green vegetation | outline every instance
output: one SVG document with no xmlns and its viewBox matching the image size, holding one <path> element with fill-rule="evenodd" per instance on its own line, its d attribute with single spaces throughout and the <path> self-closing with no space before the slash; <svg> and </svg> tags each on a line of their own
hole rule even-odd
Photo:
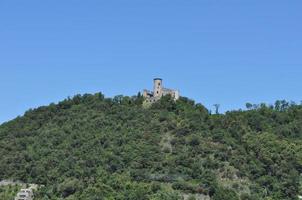
<svg viewBox="0 0 302 200">
<path fill-rule="evenodd" d="M 13 200 L 16 195 L 20 189 L 20 187 L 18 186 L 0 186 L 0 199 L 3 200 Z"/>
<path fill-rule="evenodd" d="M 191 199 L 197 199 L 202 195 L 209 195 L 214 200 L 254 200 L 265 199 L 284 200 L 297 199 L 300 192 L 300 175 L 302 171 L 302 106 L 278 100 L 274 106 L 247 104 L 248 111 L 235 111 L 213 115 L 203 106 L 183 97 L 175 103 L 168 95 L 148 108 L 143 105 L 143 99 L 140 95 L 132 97 L 117 96 L 113 98 L 106 98 L 100 93 L 93 95 L 78 95 L 58 103 L 27 111 L 25 115 L 0 126 L 0 179 L 12 179 L 44 185 L 35 196 L 37 200 L 57 199 L 80 200 L 177 200 L 186 195 Z"/>
</svg>

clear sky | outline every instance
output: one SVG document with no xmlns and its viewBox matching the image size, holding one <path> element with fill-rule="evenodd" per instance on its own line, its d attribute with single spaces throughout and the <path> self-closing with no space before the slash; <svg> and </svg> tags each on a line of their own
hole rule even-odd
<svg viewBox="0 0 302 200">
<path fill-rule="evenodd" d="M 14 118 L 28 109 L 58 101 L 78 93 L 93 93 L 101 91 L 108 97 L 120 94 L 132 95 L 145 88 L 152 88 L 152 78 L 163 77 L 165 86 L 179 89 L 183 95 L 202 103 L 211 109 L 213 104 L 220 103 L 222 111 L 244 108 L 246 102 L 258 103 L 262 102 L 271 103 L 278 99 L 285 99 L 300 102 L 302 97 L 302 0 L 144 0 L 53 0 L 49 1 L 33 0 L 0 0 L 0 123 Z"/>
</svg>

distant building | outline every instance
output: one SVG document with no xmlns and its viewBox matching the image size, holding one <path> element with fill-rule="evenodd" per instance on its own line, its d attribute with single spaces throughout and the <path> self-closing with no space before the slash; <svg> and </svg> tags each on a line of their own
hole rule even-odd
<svg viewBox="0 0 302 200">
<path fill-rule="evenodd" d="M 15 200 L 33 200 L 33 191 L 30 187 L 29 189 L 21 189 L 19 193 L 16 195 Z"/>
<path fill-rule="evenodd" d="M 143 95 L 148 103 L 153 103 L 159 100 L 162 96 L 170 95 L 175 99 L 173 100 L 178 100 L 180 97 L 179 91 L 178 90 L 168 89 L 163 87 L 163 82 L 161 78 L 155 78 L 154 81 L 154 87 L 153 91 L 145 90 L 144 89 Z"/>
</svg>

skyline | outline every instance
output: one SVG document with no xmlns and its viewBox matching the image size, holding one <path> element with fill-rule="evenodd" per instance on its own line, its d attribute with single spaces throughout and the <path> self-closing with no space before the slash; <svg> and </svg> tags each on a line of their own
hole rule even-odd
<svg viewBox="0 0 302 200">
<path fill-rule="evenodd" d="M 277 100 L 301 101 L 302 75 L 302 39 L 301 13 L 302 1 L 296 0 L 289 2 L 270 0 L 266 1 L 254 0 L 241 1 L 235 0 L 224 2 L 208 0 L 196 1 L 185 1 L 177 0 L 172 3 L 166 0 L 158 2 L 147 0 L 142 2 L 137 0 L 124 1 L 120 0 L 103 2 L 95 0 L 85 1 L 47 1 L 30 0 L 26 1 L 0 1 L 0 20 L 0 38 L 0 89 L 1 93 L 0 108 L 0 123 L 10 120 L 29 109 L 55 102 L 76 94 L 103 92 L 108 98 L 118 94 L 134 95 L 146 88 L 152 88 L 153 77 L 163 77 L 165 87 L 179 89 L 181 94 L 202 103 L 209 109 L 213 110 L 213 104 L 221 104 L 221 112 L 245 107 L 245 103 L 273 103 Z"/>
<path fill-rule="evenodd" d="M 220 110 L 222 112 L 240 109 L 245 109 L 245 103 L 263 103 L 272 104 L 277 100 L 282 100 L 295 101 L 299 104 L 302 99 L 297 92 L 301 86 L 299 80 L 302 74 L 301 70 L 297 68 L 286 71 L 276 70 L 275 71 L 267 70 L 267 73 L 259 74 L 257 72 L 251 73 L 249 68 L 207 69 L 208 68 L 194 70 L 190 67 L 185 69 L 173 69 L 174 73 L 170 74 L 171 68 L 168 67 L 164 69 L 158 67 L 148 68 L 124 68 L 104 69 L 96 67 L 89 67 L 88 69 L 72 68 L 61 70 L 59 68 L 45 69 L 29 68 L 23 69 L 17 68 L 4 71 L 0 75 L 2 82 L 0 89 L 7 92 L 2 93 L 0 109 L 1 109 L 0 122 L 4 122 L 23 114 L 26 110 L 58 102 L 66 98 L 78 94 L 102 92 L 107 97 L 112 97 L 116 95 L 120 95 L 131 96 L 143 91 L 143 89 L 152 89 L 154 76 L 163 78 L 164 87 L 180 90 L 181 96 L 187 97 L 205 105 L 209 110 L 214 110 L 213 104 L 217 103 L 221 105 Z M 19 80 L 15 84 L 14 80 Z M 224 80 L 220 77 L 226 77 Z"/>
</svg>

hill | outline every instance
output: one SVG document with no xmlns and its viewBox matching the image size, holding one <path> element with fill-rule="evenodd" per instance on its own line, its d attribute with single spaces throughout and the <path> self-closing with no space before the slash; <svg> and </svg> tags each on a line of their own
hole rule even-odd
<svg viewBox="0 0 302 200">
<path fill-rule="evenodd" d="M 212 114 L 203 106 L 187 98 L 182 98 L 175 102 L 168 96 L 164 97 L 158 102 L 147 108 L 143 106 L 143 99 L 140 95 L 132 97 L 117 96 L 113 98 L 105 98 L 103 94 L 99 93 L 94 95 L 87 94 L 74 96 L 59 103 L 27 111 L 24 115 L 0 126 L 0 180 L 9 179 L 44 185 L 37 193 L 35 200 L 59 199 L 80 200 L 149 200 L 205 199 L 209 197 L 214 200 L 248 200 L 271 199 L 278 200 L 297 199 L 300 191 L 300 174 L 302 170 L 302 106 L 278 100 L 274 106 L 247 104 L 248 111 L 234 111 L 223 114 Z"/>
</svg>

